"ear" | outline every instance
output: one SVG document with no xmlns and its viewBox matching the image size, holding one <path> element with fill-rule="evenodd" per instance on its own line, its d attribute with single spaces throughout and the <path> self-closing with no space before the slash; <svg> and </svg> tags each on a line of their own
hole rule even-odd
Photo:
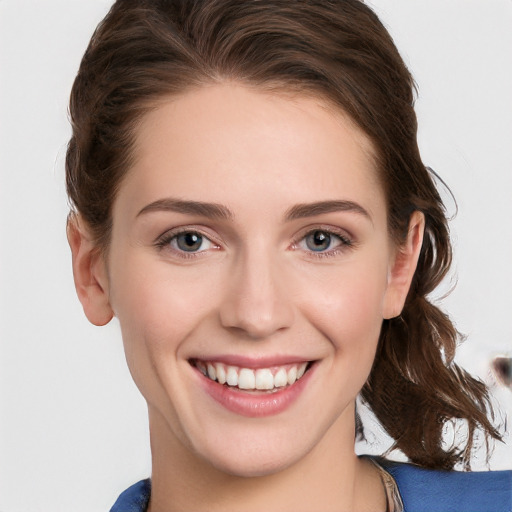
<svg viewBox="0 0 512 512">
<path fill-rule="evenodd" d="M 83 307 L 85 314 L 90 322 L 95 325 L 100 326 L 107 324 L 114 315 L 109 301 L 108 286 L 108 278 L 105 259 L 101 251 L 93 241 L 88 228 L 78 215 L 73 215 L 68 219 L 67 230 L 67 237 L 71 250 L 74 281 L 78 297 Z"/>
<path fill-rule="evenodd" d="M 386 293 L 384 300 L 383 313 L 385 319 L 395 318 L 401 314 L 416 269 L 419 256 L 421 250 L 425 225 L 425 219 L 423 213 L 416 211 L 411 215 L 406 241 L 402 246 L 398 247 L 390 268 Z"/>
</svg>

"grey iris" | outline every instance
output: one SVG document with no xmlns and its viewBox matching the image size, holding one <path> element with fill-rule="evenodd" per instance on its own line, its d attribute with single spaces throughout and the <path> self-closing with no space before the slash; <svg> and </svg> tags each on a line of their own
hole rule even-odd
<svg viewBox="0 0 512 512">
<path fill-rule="evenodd" d="M 331 240 L 331 236 L 328 232 L 318 230 L 311 233 L 307 235 L 305 239 L 308 249 L 312 250 L 317 252 L 326 250 L 330 246 Z"/>
<path fill-rule="evenodd" d="M 188 252 L 193 252 L 198 250 L 201 246 L 203 238 L 199 233 L 188 232 L 177 235 L 176 242 L 179 249 Z"/>
</svg>

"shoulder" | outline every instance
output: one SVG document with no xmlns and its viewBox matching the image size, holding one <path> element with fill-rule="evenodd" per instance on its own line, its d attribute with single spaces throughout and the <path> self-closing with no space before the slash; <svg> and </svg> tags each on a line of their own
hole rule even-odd
<svg viewBox="0 0 512 512">
<path fill-rule="evenodd" d="M 426 512 L 430 511 L 457 512 L 512 512 L 512 471 L 468 472 L 429 470 L 412 464 L 397 463 L 380 459 L 379 464 L 390 474 L 394 477 L 403 501 L 405 512 Z"/>
<path fill-rule="evenodd" d="M 125 490 L 119 497 L 109 512 L 146 512 L 151 492 L 151 483 L 149 479 L 146 480 L 142 480 Z"/>
</svg>

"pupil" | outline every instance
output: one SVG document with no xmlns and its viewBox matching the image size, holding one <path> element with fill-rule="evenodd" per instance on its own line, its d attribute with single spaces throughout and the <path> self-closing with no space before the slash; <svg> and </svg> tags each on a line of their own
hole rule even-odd
<svg viewBox="0 0 512 512">
<path fill-rule="evenodd" d="M 316 251 L 326 250 L 329 246 L 331 241 L 331 237 L 328 233 L 321 231 L 316 231 L 308 236 L 306 240 L 309 249 Z"/>
<path fill-rule="evenodd" d="M 196 233 L 186 233 L 178 235 L 177 244 L 180 249 L 184 251 L 191 252 L 199 249 L 202 243 L 202 236 Z"/>
</svg>

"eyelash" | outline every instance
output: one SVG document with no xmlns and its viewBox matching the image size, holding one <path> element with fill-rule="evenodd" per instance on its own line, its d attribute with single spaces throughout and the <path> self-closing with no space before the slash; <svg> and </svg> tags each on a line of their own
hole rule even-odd
<svg viewBox="0 0 512 512">
<path fill-rule="evenodd" d="M 293 241 L 291 246 L 293 250 L 301 250 L 299 244 L 305 241 L 307 237 L 317 233 L 321 233 L 337 239 L 341 242 L 333 249 L 324 251 L 304 250 L 308 257 L 317 258 L 324 258 L 336 256 L 345 251 L 354 247 L 354 241 L 345 234 L 331 228 L 319 227 L 310 228 L 299 236 Z M 187 234 L 198 235 L 213 245 L 215 249 L 219 248 L 219 244 L 212 240 L 210 236 L 197 229 L 189 228 L 183 228 L 166 232 L 156 240 L 155 245 L 159 250 L 170 249 L 181 258 L 190 259 L 201 257 L 202 253 L 208 252 L 208 249 L 200 251 L 193 251 L 189 252 L 171 247 L 172 242 L 180 235 Z"/>
</svg>

